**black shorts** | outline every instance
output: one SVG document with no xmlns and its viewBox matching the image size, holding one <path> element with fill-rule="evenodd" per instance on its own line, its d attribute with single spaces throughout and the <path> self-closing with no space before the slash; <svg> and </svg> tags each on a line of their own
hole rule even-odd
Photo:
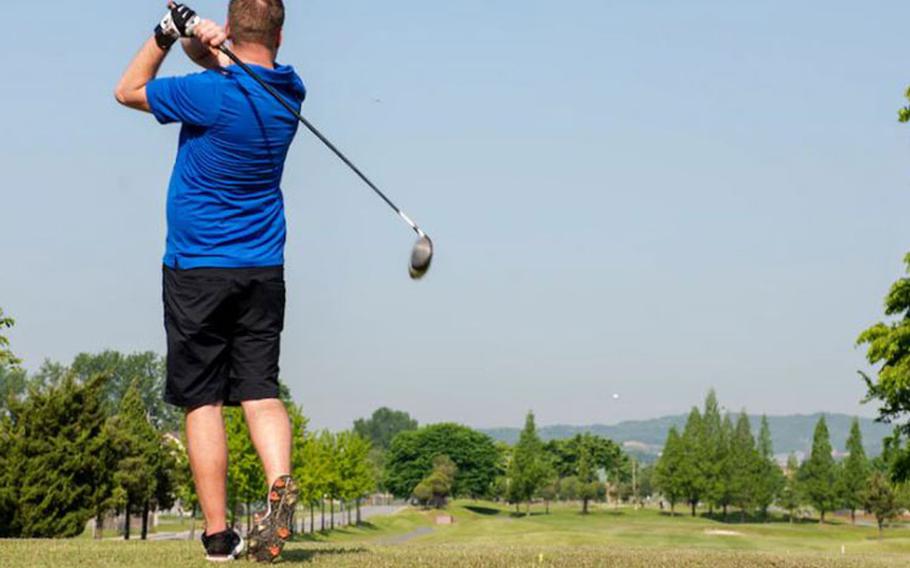
<svg viewBox="0 0 910 568">
<path fill-rule="evenodd" d="M 285 285 L 282 267 L 256 268 L 175 270 L 165 266 L 163 270 L 164 321 L 167 337 L 167 379 L 164 398 L 166 402 L 181 407 L 190 408 L 219 403 L 235 406 L 244 401 L 278 398 L 280 336 L 283 329 L 285 302 Z"/>
</svg>

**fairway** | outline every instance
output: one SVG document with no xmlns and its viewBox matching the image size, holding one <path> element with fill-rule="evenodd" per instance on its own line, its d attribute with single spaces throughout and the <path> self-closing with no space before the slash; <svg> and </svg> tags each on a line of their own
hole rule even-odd
<svg viewBox="0 0 910 568">
<path fill-rule="evenodd" d="M 434 526 L 437 512 L 409 509 L 395 515 L 376 518 L 371 525 L 337 531 L 328 537 L 306 538 L 288 545 L 283 565 L 382 567 L 407 566 L 626 566 L 638 567 L 685 566 L 795 566 L 904 566 L 910 556 L 910 533 L 902 527 L 886 531 L 884 540 L 879 541 L 873 528 L 832 524 L 820 527 L 813 523 L 793 525 L 782 522 L 762 524 L 723 523 L 702 518 L 670 517 L 655 510 L 614 509 L 606 506 L 596 507 L 589 516 L 581 516 L 576 508 L 560 506 L 546 516 L 539 506 L 531 517 L 519 517 L 500 505 L 482 502 L 455 501 L 446 512 L 456 518 L 453 526 Z M 82 539 L 67 541 L 0 541 L 0 558 L 4 567 L 19 568 L 46 566 L 206 566 L 199 544 L 185 541 L 160 542 L 114 541 L 95 542 Z"/>
</svg>

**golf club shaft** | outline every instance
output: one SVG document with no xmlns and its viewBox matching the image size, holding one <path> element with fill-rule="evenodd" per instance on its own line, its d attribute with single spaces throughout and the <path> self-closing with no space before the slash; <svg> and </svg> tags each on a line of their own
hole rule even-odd
<svg viewBox="0 0 910 568">
<path fill-rule="evenodd" d="M 424 233 L 415 222 L 411 219 L 399 208 L 351 161 L 329 140 L 312 124 L 305 118 L 279 93 L 246 64 L 242 61 L 225 45 L 220 45 L 220 50 L 268 92 L 286 109 L 291 113 L 314 135 L 340 159 L 413 229 L 421 237 L 425 237 Z"/>
</svg>

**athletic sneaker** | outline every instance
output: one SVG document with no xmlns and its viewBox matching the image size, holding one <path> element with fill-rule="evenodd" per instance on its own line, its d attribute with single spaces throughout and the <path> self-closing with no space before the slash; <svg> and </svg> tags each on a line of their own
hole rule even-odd
<svg viewBox="0 0 910 568">
<path fill-rule="evenodd" d="M 265 513 L 257 515 L 256 522 L 248 537 L 249 541 L 249 553 L 252 559 L 262 562 L 271 562 L 279 558 L 285 544 L 292 534 L 291 525 L 291 519 L 298 496 L 298 489 L 296 484 L 290 476 L 283 476 L 274 482 L 268 497 L 268 507 Z"/>
<path fill-rule="evenodd" d="M 236 560 L 243 550 L 244 546 L 244 542 L 238 533 L 232 530 L 226 530 L 221 532 L 210 535 L 203 534 L 202 541 L 206 551 L 206 559 L 215 562 L 223 562 Z"/>
</svg>

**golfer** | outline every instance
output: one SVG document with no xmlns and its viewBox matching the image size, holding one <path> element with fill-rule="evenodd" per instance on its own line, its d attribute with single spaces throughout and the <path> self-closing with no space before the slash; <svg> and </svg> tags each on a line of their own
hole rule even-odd
<svg viewBox="0 0 910 568">
<path fill-rule="evenodd" d="M 290 474 L 291 430 L 286 408 L 279 399 L 278 364 L 285 305 L 284 258 L 286 231 L 281 183 L 285 160 L 297 128 L 297 120 L 216 49 L 229 40 L 233 51 L 298 110 L 305 97 L 305 87 L 292 67 L 276 64 L 285 14 L 282 0 L 230 0 L 226 27 L 199 18 L 188 6 L 170 3 L 163 19 L 130 64 L 116 88 L 116 99 L 127 107 L 151 113 L 160 124 L 181 123 L 179 146 L 167 196 L 168 231 L 163 266 L 164 320 L 168 344 L 165 401 L 185 409 L 188 455 L 206 527 L 202 540 L 209 561 L 233 560 L 245 551 L 242 537 L 226 525 L 227 444 L 222 414 L 223 405 L 242 405 L 252 441 L 261 459 L 269 486 L 262 489 L 268 506 L 247 538 L 248 553 L 257 560 L 273 561 L 291 534 L 290 519 L 298 493 Z M 155 79 L 161 64 L 178 41 L 188 56 L 206 71 L 182 77 Z"/>
</svg>

